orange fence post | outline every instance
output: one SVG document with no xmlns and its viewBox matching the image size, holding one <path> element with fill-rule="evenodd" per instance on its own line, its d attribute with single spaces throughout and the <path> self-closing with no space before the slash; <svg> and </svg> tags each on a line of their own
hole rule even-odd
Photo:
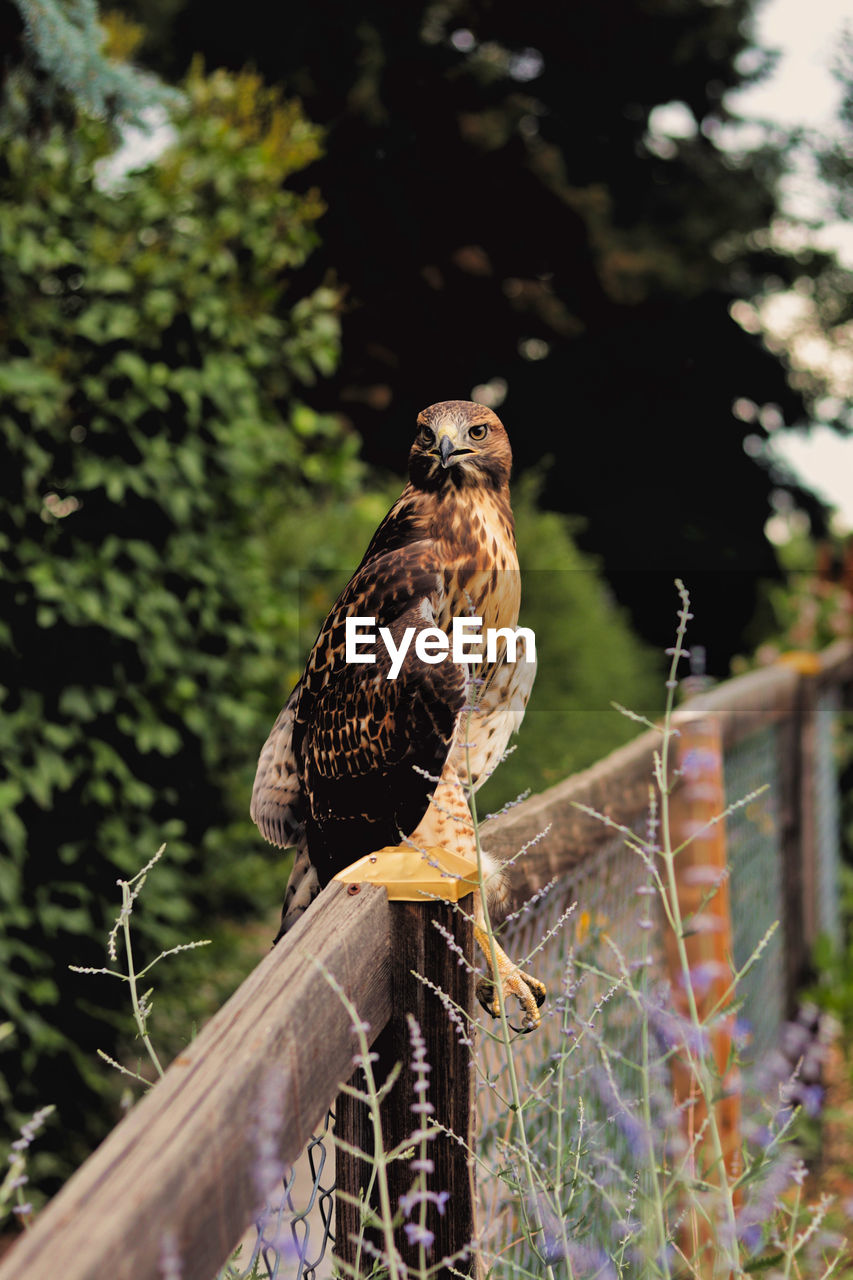
<svg viewBox="0 0 853 1280">
<path fill-rule="evenodd" d="M 677 891 L 692 989 L 700 1018 L 704 1020 L 725 998 L 731 984 L 733 943 L 725 823 L 721 818 L 725 808 L 722 736 L 718 719 L 707 714 L 684 711 L 674 718 L 679 732 L 675 753 L 678 780 L 671 797 L 671 828 L 673 849 L 680 849 L 675 860 Z M 740 1174 L 740 1077 L 731 1059 L 734 1015 L 723 1011 L 715 1016 L 708 1030 L 708 1050 L 720 1081 L 719 1098 L 714 1104 L 726 1171 L 730 1179 Z M 673 1059 L 672 1077 L 676 1103 L 684 1109 L 685 1136 L 693 1148 L 693 1161 L 697 1174 L 712 1184 L 720 1181 L 707 1136 L 697 1139 L 707 1122 L 707 1113 L 693 1069 L 686 1054 Z M 713 1271 L 708 1222 L 696 1214 L 685 1226 L 684 1250 L 702 1260 L 701 1271 Z M 675 936 L 668 929 L 667 958 L 674 1001 L 679 1013 L 688 1017 L 688 999 Z"/>
</svg>

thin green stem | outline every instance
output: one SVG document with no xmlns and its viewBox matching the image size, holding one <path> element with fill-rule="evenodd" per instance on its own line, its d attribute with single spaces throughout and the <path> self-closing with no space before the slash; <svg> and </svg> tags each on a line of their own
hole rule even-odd
<svg viewBox="0 0 853 1280">
<path fill-rule="evenodd" d="M 478 883 L 484 926 L 488 940 L 492 973 L 498 998 L 501 1038 L 506 1060 L 514 1118 L 519 1134 L 519 1151 L 524 1169 L 536 1226 L 536 1235 L 539 1239 L 545 1234 L 539 1204 L 539 1186 L 533 1168 L 526 1131 L 520 1091 L 513 1055 L 503 989 L 500 981 L 494 932 L 489 913 L 484 878 L 482 846 L 479 831 L 477 808 L 470 755 L 470 724 L 473 711 L 473 705 L 466 720 L 464 745 L 468 790 L 468 800 L 472 819 L 477 859 Z M 554 1280 L 553 1268 L 542 1258 L 546 1276 Z M 571 1263 L 567 1255 L 566 1260 L 568 1280 L 574 1280 Z M 522 1212 L 526 1220 L 528 1216 L 527 1208 L 522 1201 Z M 538 1242 L 531 1241 L 538 1255 Z"/>
<path fill-rule="evenodd" d="M 677 580 L 676 585 L 682 600 L 677 633 L 669 673 L 658 783 L 661 796 L 661 855 L 664 862 L 667 892 L 664 904 L 673 927 L 680 969 L 684 986 L 691 1024 L 700 1042 L 704 1028 L 695 998 L 680 906 L 671 829 L 670 797 L 673 789 L 670 780 L 670 745 L 675 734 L 672 724 L 678 665 L 684 653 L 684 641 L 689 614 L 689 597 L 681 582 Z M 716 1114 L 713 1085 L 704 1056 L 685 1044 L 685 1053 L 706 1107 L 708 1134 L 711 1140 L 727 1222 L 729 1244 L 725 1250 L 728 1262 L 735 1274 L 742 1274 L 737 1247 L 735 1207 Z"/>
<path fill-rule="evenodd" d="M 790 1280 L 791 1272 L 797 1250 L 796 1245 L 796 1229 L 799 1213 L 802 1191 L 798 1183 L 796 1190 L 794 1204 L 791 1210 L 787 1246 L 785 1251 L 784 1280 Z"/>
<path fill-rule="evenodd" d="M 163 1077 L 165 1073 L 158 1056 L 147 1033 L 146 1024 L 147 1018 L 141 1006 L 138 993 L 137 976 L 135 972 L 131 939 L 130 920 L 132 904 L 130 882 L 120 881 L 122 892 L 122 924 L 126 955 L 127 973 L 134 1016 L 139 1034 L 159 1077 Z"/>
<path fill-rule="evenodd" d="M 426 1250 L 424 1242 L 426 1229 L 427 1203 L 426 1197 L 422 1197 L 419 1206 L 419 1255 L 418 1259 L 419 1273 L 422 1278 L 426 1278 Z M 419 1152 L 422 1166 L 427 1159 L 427 1142 L 426 1131 L 422 1131 Z M 422 1192 L 426 1187 L 426 1173 L 422 1171 L 418 1176 L 417 1189 Z"/>
<path fill-rule="evenodd" d="M 651 1062 L 649 1039 L 649 1017 L 647 1004 L 640 1001 L 641 1013 L 641 1069 L 643 1126 L 647 1141 L 649 1170 L 653 1190 L 654 1212 L 658 1233 L 659 1254 L 667 1279 L 671 1276 L 667 1246 L 668 1238 L 663 1191 L 658 1170 L 651 1102 L 650 1072 Z M 642 952 L 643 966 L 641 972 L 646 983 L 646 962 L 649 956 L 649 935 L 644 931 Z"/>
</svg>

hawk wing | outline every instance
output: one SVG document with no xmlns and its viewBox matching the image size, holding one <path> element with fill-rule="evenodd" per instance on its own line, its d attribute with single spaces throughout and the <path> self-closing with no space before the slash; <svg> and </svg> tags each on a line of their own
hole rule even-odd
<svg viewBox="0 0 853 1280">
<path fill-rule="evenodd" d="M 304 807 L 296 758 L 293 748 L 293 730 L 297 706 L 303 682 L 299 681 L 276 720 L 260 755 L 253 788 L 250 810 L 250 815 L 266 840 L 282 849 L 298 844 L 304 833 Z"/>
<path fill-rule="evenodd" d="M 466 669 L 448 659 L 430 665 L 419 659 L 411 642 L 396 679 L 390 679 L 390 658 L 377 630 L 387 626 L 397 647 L 409 626 L 417 631 L 437 624 L 444 592 L 444 571 L 435 561 L 433 543 L 423 540 L 377 555 L 359 568 L 331 611 L 312 650 L 303 679 L 279 717 L 261 756 L 252 800 L 252 815 L 264 835 L 277 844 L 293 844 L 304 836 L 321 884 L 358 858 L 415 830 L 426 811 L 454 739 L 458 715 L 465 703 L 467 688 Z M 376 618 L 376 663 L 345 662 L 345 624 L 348 616 Z"/>
</svg>

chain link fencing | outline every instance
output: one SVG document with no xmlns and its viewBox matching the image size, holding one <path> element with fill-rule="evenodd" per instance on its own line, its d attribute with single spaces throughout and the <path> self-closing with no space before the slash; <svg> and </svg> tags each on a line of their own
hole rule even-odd
<svg viewBox="0 0 853 1280">
<path fill-rule="evenodd" d="M 642 974 L 641 988 L 652 1005 L 666 1000 L 668 973 L 664 952 L 662 911 L 642 859 L 618 836 L 602 845 L 595 855 L 555 879 L 534 905 L 521 911 L 503 934 L 502 943 L 515 961 L 544 981 L 550 993 L 539 1031 L 515 1044 L 515 1064 L 524 1094 L 536 1093 L 543 1104 L 532 1109 L 527 1142 L 545 1165 L 558 1145 L 582 1153 L 584 1168 L 570 1211 L 588 1238 L 609 1242 L 625 1226 L 620 1216 L 640 1164 L 636 1063 L 642 1060 L 641 1024 L 631 999 L 608 978 L 622 967 Z M 764 786 L 765 791 L 737 808 L 726 820 L 734 966 L 742 968 L 776 920 L 781 922 L 758 964 L 746 974 L 739 989 L 742 1059 L 753 1072 L 780 1042 L 787 1013 L 783 809 L 782 726 L 773 723 L 741 738 L 724 754 L 726 803 L 735 803 Z M 256 1246 L 270 1280 L 325 1280 L 332 1275 L 334 1157 L 328 1117 L 324 1130 L 307 1145 L 300 1174 L 291 1170 L 275 1221 L 263 1223 Z M 509 1188 L 518 1181 L 505 1141 L 508 1119 L 498 1094 L 507 1090 L 504 1053 L 482 1036 L 478 1051 L 478 1156 L 502 1177 L 478 1180 L 482 1255 L 498 1263 L 499 1274 L 536 1274 L 537 1261 L 525 1238 Z M 840 860 L 839 748 L 843 713 L 840 687 L 829 685 L 817 694 L 814 717 L 813 786 L 817 928 L 836 941 L 840 939 L 839 878 Z M 667 1079 L 654 1081 L 653 1104 L 661 1112 L 674 1106 Z M 646 835 L 647 815 L 637 815 L 635 830 L 641 841 Z M 570 905 L 577 904 L 568 919 L 560 923 Z M 614 1188 L 610 1202 L 600 1189 Z"/>
</svg>

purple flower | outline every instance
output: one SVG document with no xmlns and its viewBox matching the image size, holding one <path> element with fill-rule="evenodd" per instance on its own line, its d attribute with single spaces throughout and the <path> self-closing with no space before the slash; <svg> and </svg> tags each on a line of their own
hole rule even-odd
<svg viewBox="0 0 853 1280">
<path fill-rule="evenodd" d="M 794 1170 L 799 1163 L 790 1149 L 781 1152 L 777 1158 L 768 1163 L 764 1177 L 752 1183 L 753 1188 L 749 1198 L 738 1214 L 737 1236 L 744 1242 L 756 1239 L 756 1228 L 763 1232 L 763 1227 L 770 1219 L 775 1209 L 789 1186 Z"/>
<path fill-rule="evenodd" d="M 280 1081 L 274 1072 L 270 1071 L 263 1081 L 259 1095 L 258 1108 L 250 1134 L 255 1153 L 252 1171 L 259 1204 L 263 1204 L 283 1175 L 284 1167 L 280 1157 L 280 1142 L 284 1119 Z"/>
<path fill-rule="evenodd" d="M 709 774 L 713 776 L 718 768 L 719 760 L 717 753 L 707 749 L 691 748 L 685 754 L 682 761 L 681 771 L 686 778 L 692 780 Z"/>
<path fill-rule="evenodd" d="M 602 1249 L 590 1243 L 579 1241 L 569 1241 L 568 1253 L 576 1280 L 617 1280 L 617 1272 L 610 1258 Z"/>
<path fill-rule="evenodd" d="M 590 1075 L 590 1079 L 601 1100 L 610 1111 L 608 1120 L 614 1123 L 626 1139 L 631 1150 L 635 1155 L 643 1156 L 647 1153 L 649 1135 L 643 1123 L 634 1112 L 638 1104 L 634 1101 L 627 1102 L 618 1096 L 614 1089 L 612 1080 L 607 1073 L 599 1069 L 594 1069 Z"/>
<path fill-rule="evenodd" d="M 410 1162 L 414 1177 L 411 1189 L 398 1202 L 404 1216 L 409 1219 L 417 1207 L 421 1209 L 421 1217 L 426 1211 L 424 1206 L 432 1204 L 438 1214 L 443 1216 L 450 1197 L 450 1191 L 434 1191 L 426 1187 L 426 1175 L 434 1171 L 433 1161 L 426 1156 L 426 1144 L 434 1138 L 435 1130 L 419 1127 L 409 1136 L 412 1144 L 420 1144 L 417 1157 Z M 426 1096 L 428 1089 L 431 1066 L 426 1060 L 426 1045 L 420 1028 L 415 1018 L 410 1013 L 407 1016 L 412 1054 L 410 1068 L 415 1078 L 411 1088 L 417 1100 L 410 1105 L 410 1111 L 418 1118 L 432 1114 L 435 1109 Z M 421 1221 L 402 1224 L 409 1244 L 429 1248 L 434 1244 L 435 1235 Z"/>
<path fill-rule="evenodd" d="M 753 1030 L 751 1022 L 741 1016 L 736 1016 L 733 1031 L 733 1038 L 735 1045 L 739 1050 L 743 1050 L 751 1043 Z"/>
<path fill-rule="evenodd" d="M 541 1225 L 541 1235 L 538 1239 L 538 1250 L 547 1264 L 552 1265 L 565 1257 L 563 1238 L 562 1223 L 546 1196 L 540 1194 L 535 1197 L 531 1217 Z"/>
<path fill-rule="evenodd" d="M 352 1060 L 353 1066 L 357 1067 L 366 1065 L 366 1064 L 378 1061 L 378 1054 L 374 1052 L 371 1052 L 366 1055 L 358 1054 L 353 1055 Z"/>
<path fill-rule="evenodd" d="M 411 1191 L 399 1199 L 399 1205 L 405 1216 L 409 1217 L 416 1206 L 423 1202 L 434 1203 L 440 1216 L 444 1215 L 446 1206 L 450 1198 L 450 1191 L 436 1192 L 424 1189 Z"/>
<path fill-rule="evenodd" d="M 158 1263 L 158 1269 L 162 1280 L 182 1280 L 183 1272 L 182 1262 L 175 1234 L 172 1230 L 166 1230 L 161 1237 L 161 1245 Z"/>
<path fill-rule="evenodd" d="M 742 1243 L 749 1254 L 753 1255 L 757 1253 L 761 1247 L 763 1242 L 763 1227 L 756 1221 L 742 1227 L 739 1233 Z"/>
<path fill-rule="evenodd" d="M 810 1117 L 816 1117 L 820 1112 L 823 1099 L 823 1088 L 819 1085 L 804 1085 L 798 1090 L 797 1097 L 805 1113 Z"/>
<path fill-rule="evenodd" d="M 434 1244 L 435 1237 L 433 1232 L 426 1228 L 415 1222 L 406 1222 L 403 1229 L 410 1245 L 422 1245 L 428 1249 Z"/>
<path fill-rule="evenodd" d="M 55 1109 L 51 1104 L 36 1111 L 28 1121 L 21 1126 L 20 1137 L 11 1144 L 12 1151 L 24 1151 L 29 1147 L 48 1116 Z"/>
<path fill-rule="evenodd" d="M 673 1008 L 670 1003 L 671 995 L 667 984 L 659 984 L 646 995 L 640 992 L 640 997 L 648 1016 L 650 1026 L 658 1041 L 665 1050 L 676 1049 L 687 1049 L 695 1056 L 703 1056 L 708 1050 L 707 1034 L 704 1028 L 697 1028 Z"/>
<path fill-rule="evenodd" d="M 279 1265 L 288 1262 L 304 1262 L 307 1246 L 307 1236 L 300 1242 L 295 1238 L 296 1223 L 289 1224 L 285 1223 L 268 1241 L 264 1236 L 264 1242 L 278 1254 Z"/>
<path fill-rule="evenodd" d="M 719 961 L 705 961 L 692 967 L 690 971 L 690 979 L 693 990 L 698 995 L 703 995 L 707 993 L 715 980 L 725 980 L 731 977 L 728 966 Z M 682 973 L 679 977 L 679 985 L 684 986 L 684 976 Z"/>
</svg>

